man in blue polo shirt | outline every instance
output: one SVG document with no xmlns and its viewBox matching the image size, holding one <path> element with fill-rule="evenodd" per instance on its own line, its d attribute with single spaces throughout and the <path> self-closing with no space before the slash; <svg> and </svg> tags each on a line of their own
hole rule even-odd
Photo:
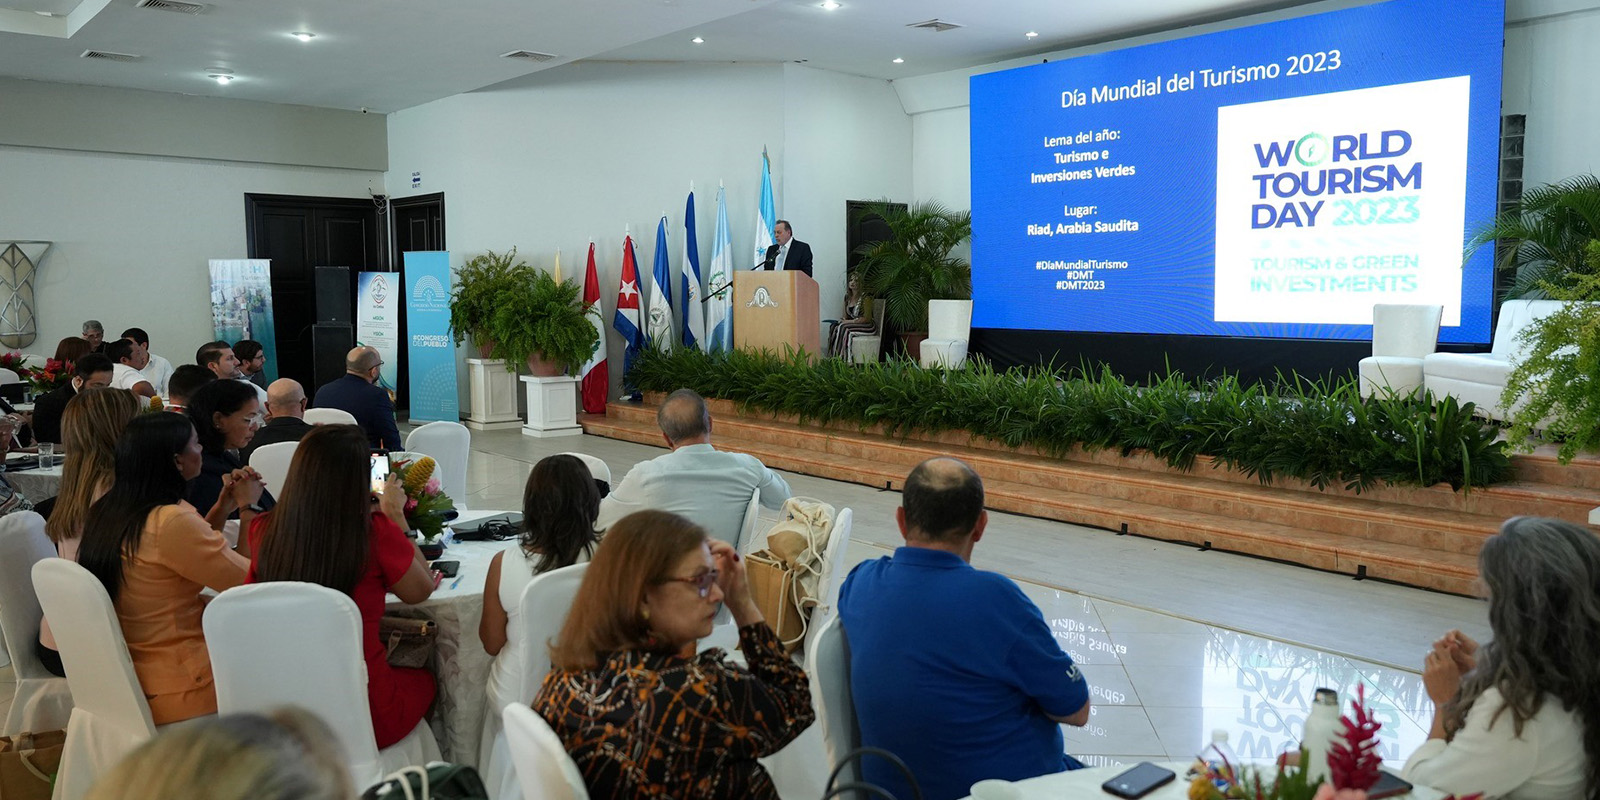
<svg viewBox="0 0 1600 800">
<path fill-rule="evenodd" d="M 849 644 L 852 692 L 862 745 L 890 750 L 907 763 L 928 800 L 953 800 L 968 795 L 972 784 L 985 779 L 1019 780 L 1082 766 L 1065 753 L 1060 723 L 1083 726 L 1090 715 L 1089 687 L 1070 657 L 1061 650 L 1037 606 L 1006 576 L 974 569 L 969 560 L 988 523 L 981 480 L 966 464 L 950 457 L 924 460 L 907 477 L 896 519 L 906 543 L 891 556 L 859 564 L 842 586 L 839 611 Z M 912 796 L 900 773 L 881 759 L 865 759 L 862 777 L 901 798 Z"/>
</svg>

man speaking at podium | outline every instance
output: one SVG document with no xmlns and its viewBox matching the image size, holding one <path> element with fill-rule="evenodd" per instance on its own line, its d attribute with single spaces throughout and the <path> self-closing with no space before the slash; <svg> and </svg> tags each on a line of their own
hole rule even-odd
<svg viewBox="0 0 1600 800">
<path fill-rule="evenodd" d="M 804 272 L 808 277 L 812 275 L 813 258 L 811 249 L 808 244 L 793 239 L 792 229 L 787 220 L 778 220 L 774 227 L 774 235 L 776 242 L 767 249 L 765 258 L 760 268 L 768 270 L 796 270 Z"/>
</svg>

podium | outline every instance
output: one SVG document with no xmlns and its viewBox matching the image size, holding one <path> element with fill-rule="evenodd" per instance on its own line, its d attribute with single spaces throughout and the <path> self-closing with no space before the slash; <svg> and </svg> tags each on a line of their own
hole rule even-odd
<svg viewBox="0 0 1600 800">
<path fill-rule="evenodd" d="M 821 356 L 818 283 L 801 271 L 740 270 L 734 274 L 733 321 L 734 344 L 738 349 L 754 351 L 766 349 L 781 356 L 787 347 L 806 351 L 813 360 Z"/>
</svg>

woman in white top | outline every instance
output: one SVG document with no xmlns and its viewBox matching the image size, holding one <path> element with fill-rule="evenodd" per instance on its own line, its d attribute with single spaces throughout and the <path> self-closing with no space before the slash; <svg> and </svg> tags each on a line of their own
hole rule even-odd
<svg viewBox="0 0 1600 800">
<path fill-rule="evenodd" d="M 1411 756 L 1403 773 L 1408 780 L 1457 795 L 1476 792 L 1519 800 L 1594 800 L 1600 797 L 1596 768 L 1600 763 L 1600 538 L 1581 526 L 1553 519 L 1518 517 L 1506 521 L 1498 534 L 1485 541 L 1479 556 L 1480 575 L 1487 588 L 1492 640 L 1480 646 L 1456 630 L 1446 634 L 1424 660 L 1424 687 L 1437 708 L 1428 741 Z"/>
<path fill-rule="evenodd" d="M 529 702 L 532 698 L 518 696 L 522 681 L 522 666 L 531 654 L 524 655 L 520 617 L 520 598 L 527 584 L 538 574 L 589 560 L 598 539 L 594 526 L 600 503 L 599 490 L 585 463 L 570 455 L 555 455 L 544 458 L 534 466 L 526 483 L 523 502 L 523 527 L 520 546 L 495 555 L 486 578 L 479 634 L 487 653 L 496 656 L 489 678 L 488 689 L 492 712 L 497 714 L 511 702 Z"/>
</svg>

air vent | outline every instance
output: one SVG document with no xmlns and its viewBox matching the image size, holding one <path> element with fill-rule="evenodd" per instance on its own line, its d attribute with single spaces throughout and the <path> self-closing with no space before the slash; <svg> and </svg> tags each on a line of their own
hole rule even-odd
<svg viewBox="0 0 1600 800">
<path fill-rule="evenodd" d="M 942 20 L 936 18 L 921 22 L 908 24 L 907 27 L 929 30 L 936 32 L 943 32 L 963 27 L 963 25 Z"/>
<path fill-rule="evenodd" d="M 534 51 L 520 50 L 516 50 L 500 55 L 504 58 L 518 59 L 536 62 L 545 62 L 557 58 L 557 55 Z"/>
<path fill-rule="evenodd" d="M 87 50 L 80 54 L 80 58 L 107 60 L 123 62 L 132 62 L 140 60 L 142 57 L 138 55 L 107 51 L 91 50 Z"/>
<path fill-rule="evenodd" d="M 146 9 L 159 10 L 194 15 L 202 13 L 209 7 L 203 4 L 186 2 L 180 0 L 139 0 L 136 7 Z"/>
</svg>

